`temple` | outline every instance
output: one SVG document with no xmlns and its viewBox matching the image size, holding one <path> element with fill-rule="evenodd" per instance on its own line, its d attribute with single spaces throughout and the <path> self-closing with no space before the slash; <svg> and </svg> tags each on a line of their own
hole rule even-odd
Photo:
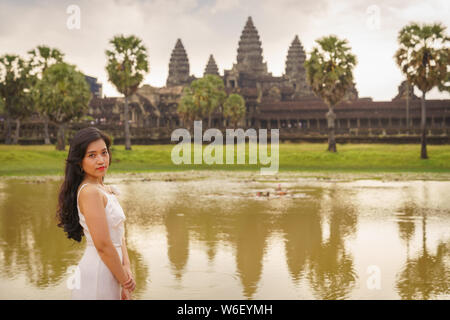
<svg viewBox="0 0 450 320">
<path fill-rule="evenodd" d="M 326 113 L 328 109 L 324 102 L 314 95 L 307 83 L 304 65 L 306 55 L 299 38 L 296 34 L 286 50 L 285 72 L 281 77 L 273 76 L 268 70 L 263 55 L 262 44 L 257 30 L 251 17 L 248 17 L 238 43 L 236 60 L 231 69 L 221 74 L 212 53 L 205 65 L 204 74 L 214 74 L 220 76 L 223 80 L 227 93 L 238 93 L 243 96 L 246 102 L 246 116 L 238 125 L 243 128 L 279 128 L 281 141 L 326 141 L 327 133 Z M 374 101 L 370 98 L 359 98 L 355 84 L 346 94 L 345 99 L 335 107 L 336 117 L 336 138 L 338 142 L 420 142 L 420 99 L 414 95 L 412 88 L 404 81 L 398 88 L 398 94 L 390 101 Z M 145 144 L 156 143 L 169 143 L 172 130 L 182 125 L 177 113 L 177 106 L 184 88 L 197 78 L 190 74 L 189 58 L 181 39 L 177 39 L 169 61 L 169 71 L 165 87 L 158 88 L 143 84 L 130 99 L 130 111 L 132 142 Z M 113 135 L 119 144 L 123 139 L 122 112 L 124 98 L 102 98 L 95 94 L 89 105 L 89 114 L 93 119 L 90 124 L 94 124 Z M 450 143 L 450 99 L 445 100 L 427 100 L 427 125 L 430 143 Z M 212 115 L 212 127 L 223 129 L 228 125 L 221 112 Z M 41 135 L 37 125 L 24 127 L 22 131 L 27 136 Z M 74 129 L 88 124 L 72 124 Z M 206 130 L 207 122 L 203 123 Z"/>
</svg>

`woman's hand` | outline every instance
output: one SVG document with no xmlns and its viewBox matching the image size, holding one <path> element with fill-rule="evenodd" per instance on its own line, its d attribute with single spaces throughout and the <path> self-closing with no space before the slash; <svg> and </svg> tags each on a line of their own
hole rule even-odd
<svg viewBox="0 0 450 320">
<path fill-rule="evenodd" d="M 121 293 L 121 300 L 132 300 L 131 293 L 129 290 L 122 288 Z"/>
<path fill-rule="evenodd" d="M 133 291 L 135 287 L 135 282 L 133 278 L 131 277 L 130 276 L 126 282 L 121 284 L 123 288 L 129 290 L 129 291 Z"/>
<path fill-rule="evenodd" d="M 136 285 L 131 269 L 129 265 L 123 265 L 124 269 L 128 277 L 128 280 L 123 284 L 122 285 L 123 288 L 129 290 L 130 292 L 134 291 Z"/>
</svg>

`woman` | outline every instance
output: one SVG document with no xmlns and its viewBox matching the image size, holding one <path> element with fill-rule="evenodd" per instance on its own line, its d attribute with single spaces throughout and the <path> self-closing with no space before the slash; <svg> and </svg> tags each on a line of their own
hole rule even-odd
<svg viewBox="0 0 450 320">
<path fill-rule="evenodd" d="M 111 141 L 108 136 L 96 128 L 90 127 L 78 131 L 71 142 L 65 169 L 65 178 L 60 190 L 57 214 L 59 222 L 58 226 L 63 228 L 69 238 L 81 242 L 83 234 L 86 238 L 87 246 L 77 269 L 76 275 L 79 280 L 78 285 L 72 291 L 72 299 L 131 299 L 131 293 L 135 287 L 135 281 L 131 272 L 129 259 L 124 236 L 124 225 L 125 215 L 112 189 L 103 183 L 106 172 L 111 162 L 110 147 Z"/>
</svg>

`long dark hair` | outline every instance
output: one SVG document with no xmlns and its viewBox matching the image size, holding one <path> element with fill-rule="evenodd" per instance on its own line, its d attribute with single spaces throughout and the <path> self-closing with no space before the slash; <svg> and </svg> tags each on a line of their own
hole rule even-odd
<svg viewBox="0 0 450 320">
<path fill-rule="evenodd" d="M 77 205 L 77 191 L 79 186 L 83 180 L 85 174 L 82 168 L 81 164 L 86 152 L 87 147 L 90 143 L 99 139 L 103 139 L 107 148 L 109 156 L 109 165 L 111 162 L 111 156 L 110 152 L 111 140 L 105 133 L 94 127 L 88 127 L 78 131 L 73 138 L 70 144 L 69 152 L 66 161 L 64 182 L 62 184 L 59 192 L 57 212 L 58 227 L 63 228 L 69 238 L 81 242 L 83 234 L 82 226 L 79 223 L 79 219 Z"/>
</svg>

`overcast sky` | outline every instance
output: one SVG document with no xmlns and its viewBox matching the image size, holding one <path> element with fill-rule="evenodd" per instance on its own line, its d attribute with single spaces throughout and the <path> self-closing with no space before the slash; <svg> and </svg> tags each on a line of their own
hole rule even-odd
<svg viewBox="0 0 450 320">
<path fill-rule="evenodd" d="M 88 75 L 97 77 L 103 85 L 104 94 L 111 97 L 119 95 L 107 78 L 105 67 L 106 60 L 105 51 L 109 47 L 108 42 L 116 34 L 133 34 L 141 38 L 149 53 L 150 71 L 143 82 L 158 87 L 164 86 L 167 78 L 170 55 L 177 38 L 181 38 L 188 55 L 191 74 L 201 78 L 210 54 L 214 56 L 222 75 L 224 69 L 230 69 L 236 60 L 238 42 L 248 16 L 252 17 L 262 42 L 263 55 L 269 70 L 275 77 L 284 74 L 287 49 L 297 33 L 307 55 L 315 45 L 314 41 L 320 37 L 332 34 L 348 39 L 353 52 L 357 57 L 358 63 L 354 71 L 356 84 L 360 97 L 371 97 L 375 100 L 390 100 L 396 95 L 402 76 L 393 59 L 397 46 L 397 36 L 400 29 L 411 21 L 422 22 L 441 22 L 450 27 L 449 0 L 430 0 L 426 1 L 408 0 L 346 1 L 324 0 L 305 1 L 301 0 L 119 0 L 112 1 L 88 0 L 55 1 L 47 0 L 0 0 L 0 54 L 11 53 L 25 55 L 28 50 L 42 44 L 58 48 L 65 53 L 66 60 L 78 66 L 79 70 Z M 69 5 L 76 5 L 80 10 L 80 29 L 69 29 L 67 23 L 73 15 L 67 12 Z M 428 94 L 428 98 L 449 99 L 450 95 L 439 93 L 436 89 Z"/>
</svg>

